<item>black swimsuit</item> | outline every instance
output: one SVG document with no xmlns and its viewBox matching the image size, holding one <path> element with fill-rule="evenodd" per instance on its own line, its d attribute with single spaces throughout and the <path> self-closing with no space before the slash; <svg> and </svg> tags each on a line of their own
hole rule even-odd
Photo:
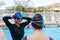
<svg viewBox="0 0 60 40">
<path fill-rule="evenodd" d="M 14 24 L 12 24 L 7 20 L 12 18 L 9 16 L 5 16 L 7 17 L 3 17 L 3 20 L 9 29 L 13 40 L 21 40 L 24 35 L 24 27 L 28 24 L 30 23 L 31 19 L 32 18 L 24 17 L 22 18 L 27 20 L 27 21 L 20 24 L 20 26 L 18 27 Z"/>
</svg>

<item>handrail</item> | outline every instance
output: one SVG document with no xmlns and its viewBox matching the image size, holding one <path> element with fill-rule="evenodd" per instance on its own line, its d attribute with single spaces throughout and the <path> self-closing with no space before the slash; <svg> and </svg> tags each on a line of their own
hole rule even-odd
<svg viewBox="0 0 60 40">
<path fill-rule="evenodd" d="M 43 25 L 60 25 L 60 23 L 46 23 Z M 3 24 L 0 24 L 0 27 L 5 27 L 7 25 Z M 30 25 L 31 25 L 31 24 L 30 23 Z"/>
</svg>

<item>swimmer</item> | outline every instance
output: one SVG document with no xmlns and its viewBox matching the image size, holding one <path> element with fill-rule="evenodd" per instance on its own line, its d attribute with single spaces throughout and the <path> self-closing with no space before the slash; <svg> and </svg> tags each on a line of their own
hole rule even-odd
<svg viewBox="0 0 60 40">
<path fill-rule="evenodd" d="M 13 15 L 15 16 L 10 17 L 12 16 L 7 16 L 3 17 L 3 20 L 9 29 L 12 37 L 12 40 L 21 40 L 21 39 L 24 35 L 24 27 L 28 25 L 30 23 L 31 19 L 32 18 L 27 17 L 23 17 L 21 13 L 19 12 L 17 12 Z M 10 19 L 14 19 L 14 22 L 16 23 L 13 24 L 8 21 Z M 28 20 L 25 22 L 21 23 L 23 19 Z"/>
<path fill-rule="evenodd" d="M 37 14 L 33 16 L 31 24 L 34 32 L 32 35 L 28 36 L 22 38 L 22 40 L 54 40 L 50 37 L 48 37 L 44 35 L 43 36 L 42 29 L 44 25 L 43 17 L 39 14 Z"/>
</svg>

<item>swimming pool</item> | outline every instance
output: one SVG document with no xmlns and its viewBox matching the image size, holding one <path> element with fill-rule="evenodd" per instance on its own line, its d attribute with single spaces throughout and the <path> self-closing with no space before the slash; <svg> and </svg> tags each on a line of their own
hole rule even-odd
<svg viewBox="0 0 60 40">
<path fill-rule="evenodd" d="M 46 27 L 42 29 L 43 34 L 52 38 L 55 40 L 60 40 L 60 27 L 54 26 L 46 26 Z M 10 34 L 9 29 L 7 27 L 3 27 L 2 29 L 7 39 L 8 40 L 12 40 L 12 38 Z M 33 32 L 33 31 L 32 27 L 27 28 L 26 26 L 24 30 L 25 32 L 24 36 L 28 36 L 32 34 Z"/>
</svg>

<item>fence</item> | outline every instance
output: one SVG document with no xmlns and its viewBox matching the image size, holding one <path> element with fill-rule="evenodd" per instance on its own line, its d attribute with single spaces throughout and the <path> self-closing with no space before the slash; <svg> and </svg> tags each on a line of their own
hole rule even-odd
<svg viewBox="0 0 60 40">
<path fill-rule="evenodd" d="M 37 13 L 42 15 L 44 20 L 44 23 L 60 23 L 60 12 L 38 12 L 34 13 L 30 12 L 22 12 L 23 16 L 27 17 L 31 17 L 36 14 L 37 14 Z M 4 23 L 3 22 L 2 17 L 3 19 L 3 16 L 9 15 L 13 15 L 15 13 L 13 12 L 5 13 L 1 12 L 0 15 L 0 24 Z"/>
</svg>

